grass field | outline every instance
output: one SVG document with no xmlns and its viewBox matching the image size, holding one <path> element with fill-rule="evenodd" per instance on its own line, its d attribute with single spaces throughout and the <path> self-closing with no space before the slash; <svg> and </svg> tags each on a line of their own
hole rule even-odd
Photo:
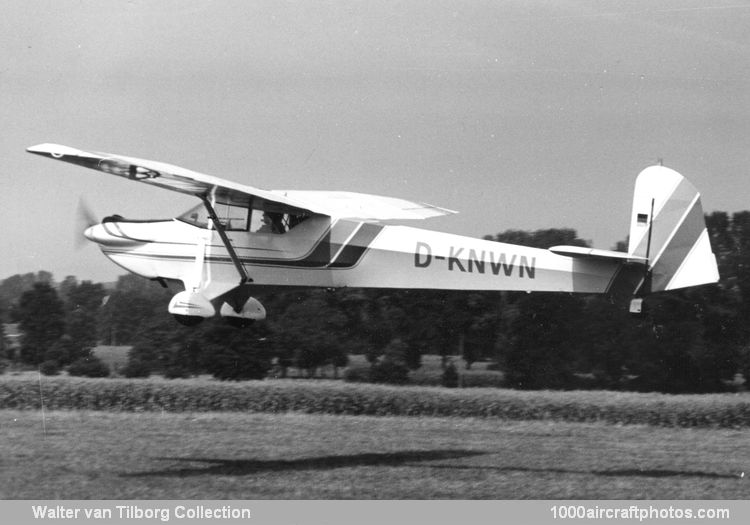
<svg viewBox="0 0 750 525">
<path fill-rule="evenodd" d="M 634 425 L 618 426 L 599 423 L 519 422 L 466 418 L 380 417 L 285 414 L 205 413 L 115 413 L 103 411 L 51 411 L 43 416 L 41 410 L 0 410 L 0 498 L 9 499 L 528 499 L 747 499 L 749 494 L 750 454 L 750 429 L 684 429 Z"/>
</svg>

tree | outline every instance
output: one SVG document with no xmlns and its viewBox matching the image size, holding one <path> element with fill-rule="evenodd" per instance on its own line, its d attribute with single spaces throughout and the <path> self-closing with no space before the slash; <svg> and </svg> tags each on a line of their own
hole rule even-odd
<svg viewBox="0 0 750 525">
<path fill-rule="evenodd" d="M 45 283 L 36 283 L 31 290 L 24 292 L 20 299 L 16 313 L 23 335 L 20 354 L 21 360 L 26 363 L 37 365 L 46 360 L 45 354 L 63 334 L 65 330 L 65 326 L 63 305 L 52 285 Z"/>
<path fill-rule="evenodd" d="M 8 365 L 8 361 L 13 359 L 13 354 L 10 348 L 6 344 L 5 337 L 4 324 L 0 321 L 0 374 L 4 373 L 5 370 Z M 0 311 L 0 319 L 2 319 L 2 311 Z"/>
<path fill-rule="evenodd" d="M 69 299 L 74 290 L 78 285 L 78 281 L 76 277 L 72 275 L 68 275 L 59 284 L 57 288 L 58 293 L 59 297 L 63 300 L 66 305 L 70 302 Z"/>
<path fill-rule="evenodd" d="M 472 295 L 460 292 L 443 292 L 441 319 L 439 330 L 440 339 L 443 344 L 440 352 L 442 369 L 445 370 L 449 361 L 449 356 L 461 355 L 465 353 L 466 347 L 465 343 L 467 334 L 473 322 L 475 312 L 472 308 L 470 300 Z"/>
<path fill-rule="evenodd" d="M 735 252 L 735 258 L 733 272 L 736 283 L 737 290 L 740 295 L 740 303 L 738 315 L 745 320 L 750 319 L 750 211 L 744 211 L 733 214 L 732 218 L 730 231 L 734 240 Z M 750 340 L 750 326 L 744 322 L 747 340 Z"/>
<path fill-rule="evenodd" d="M 105 292 L 101 284 L 94 284 L 90 281 L 84 281 L 79 284 L 75 278 L 69 275 L 61 285 L 60 292 L 65 304 L 67 333 L 74 348 L 74 353 L 71 357 L 71 361 L 83 356 L 98 343 L 98 320 Z"/>
<path fill-rule="evenodd" d="M 89 355 L 76 359 L 68 368 L 68 373 L 74 376 L 95 377 L 107 377 L 110 375 L 110 371 L 107 365 L 91 353 Z"/>
<path fill-rule="evenodd" d="M 513 387 L 525 389 L 552 388 L 569 388 L 574 384 L 575 372 L 573 362 L 581 331 L 579 326 L 584 304 L 581 297 L 569 294 L 539 292 L 528 294 L 517 293 L 508 293 L 504 315 L 506 319 L 508 346 L 504 348 L 502 358 L 507 383 Z M 567 245 L 586 246 L 586 242 L 578 238 L 574 229 L 550 229 L 531 232 L 512 230 L 496 235 L 495 240 L 502 242 L 512 242 L 540 248 L 547 248 L 554 245 Z"/>
<path fill-rule="evenodd" d="M 201 355 L 202 351 L 201 346 L 198 342 L 200 331 L 180 325 L 168 316 L 154 315 L 140 326 L 138 334 L 134 336 L 133 347 L 130 351 L 128 365 L 133 369 L 146 368 L 150 371 L 158 372 L 169 378 L 186 377 L 198 373 L 203 370 L 204 361 Z"/>
<path fill-rule="evenodd" d="M 326 292 L 315 291 L 301 301 L 290 304 L 282 316 L 274 322 L 273 327 L 275 345 L 283 354 L 290 353 L 296 366 L 307 371 L 307 376 L 312 377 L 317 368 L 333 361 L 343 350 L 340 335 L 347 323 L 347 317 L 333 304 L 329 303 Z"/>
<path fill-rule="evenodd" d="M 502 304 L 502 297 L 500 293 L 486 292 L 475 292 L 468 295 L 466 302 L 467 311 L 470 315 L 465 325 L 465 336 L 463 340 L 462 356 L 465 362 L 466 370 L 470 369 L 473 363 L 483 358 L 493 357 L 501 320 Z"/>
<path fill-rule="evenodd" d="M 0 283 L 0 310 L 4 314 L 3 318 L 4 322 L 10 322 L 12 317 L 14 322 L 18 322 L 14 314 L 14 309 L 23 293 L 32 289 L 35 283 L 53 284 L 52 274 L 45 271 L 40 271 L 36 273 L 17 274 L 7 278 Z"/>
<path fill-rule="evenodd" d="M 584 302 L 580 327 L 581 333 L 578 339 L 579 343 L 573 357 L 573 367 L 576 371 L 593 376 L 592 386 L 599 388 L 622 388 L 627 379 L 628 365 L 634 361 L 633 352 L 643 344 L 642 339 L 647 332 L 643 329 L 644 320 L 630 315 L 626 304 L 617 304 L 607 297 L 594 295 L 583 298 Z M 645 324 L 650 325 L 646 320 Z"/>
<path fill-rule="evenodd" d="M 0 322 L 0 361 L 4 361 L 7 358 L 12 358 L 11 354 L 5 339 L 5 330 L 4 323 Z M 2 312 L 0 309 L 0 319 L 2 319 Z"/>
<path fill-rule="evenodd" d="M 88 356 L 90 353 L 90 349 L 82 349 L 77 346 L 69 335 L 65 334 L 55 341 L 45 353 L 45 360 L 56 363 L 59 367 L 69 364 L 79 358 Z"/>
<path fill-rule="evenodd" d="M 134 344 L 146 325 L 156 320 L 163 327 L 169 322 L 175 324 L 166 307 L 173 293 L 164 289 L 152 282 L 134 275 L 124 275 L 119 278 L 114 291 L 110 293 L 106 305 L 99 309 L 98 318 L 98 335 L 99 339 L 113 345 Z"/>
<path fill-rule="evenodd" d="M 244 380 L 249 379 L 256 380 L 263 379 L 271 368 L 271 360 L 272 352 L 265 336 L 266 329 L 259 322 L 242 330 L 219 323 L 215 323 L 203 335 L 200 342 L 203 354 L 206 358 L 205 368 L 216 378 L 222 380 Z"/>
<path fill-rule="evenodd" d="M 558 295 L 550 293 L 533 293 L 519 298 L 516 305 L 518 311 L 515 319 L 511 323 L 508 335 L 511 343 L 504 356 L 504 369 L 508 385 L 516 388 L 527 389 L 536 389 L 547 388 L 558 389 L 569 388 L 572 384 L 574 371 L 572 367 L 573 355 L 578 342 L 578 324 L 582 307 L 582 299 L 572 295 Z"/>
<path fill-rule="evenodd" d="M 451 388 L 457 388 L 459 385 L 459 380 L 460 380 L 458 371 L 455 365 L 451 359 L 442 373 L 441 382 L 444 387 Z"/>
<path fill-rule="evenodd" d="M 392 339 L 399 328 L 399 322 L 405 318 L 404 312 L 398 305 L 398 295 L 396 291 L 375 291 L 370 295 L 369 300 L 363 307 L 361 313 L 361 337 L 365 355 L 371 366 L 375 366 L 385 347 Z"/>
<path fill-rule="evenodd" d="M 146 362 L 138 358 L 135 358 L 129 354 L 127 363 L 122 372 L 123 375 L 128 378 L 138 378 L 149 377 L 151 373 L 151 368 Z"/>
<path fill-rule="evenodd" d="M 378 383 L 402 384 L 408 382 L 408 375 L 409 369 L 407 365 L 407 359 L 408 345 L 399 339 L 395 339 L 386 346 L 382 358 L 371 368 L 371 381 Z"/>
</svg>

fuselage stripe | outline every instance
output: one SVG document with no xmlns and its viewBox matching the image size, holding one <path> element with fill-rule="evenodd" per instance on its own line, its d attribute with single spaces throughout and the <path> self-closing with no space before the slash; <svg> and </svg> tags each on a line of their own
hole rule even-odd
<svg viewBox="0 0 750 525">
<path fill-rule="evenodd" d="M 369 223 L 353 223 L 349 221 L 337 221 L 332 228 L 327 229 L 308 254 L 300 259 L 283 259 L 240 256 L 239 260 L 242 265 L 270 266 L 299 268 L 335 268 L 340 269 L 351 268 L 358 263 L 373 241 L 383 228 L 383 226 Z M 103 254 L 115 256 L 127 256 L 153 259 L 191 262 L 195 260 L 194 255 L 184 255 L 176 254 L 135 252 L 126 249 L 106 248 L 102 247 Z M 228 256 L 218 255 L 208 255 L 204 260 L 209 263 L 232 263 L 232 259 Z M 331 242 L 332 235 L 339 238 L 346 238 L 344 242 Z"/>
<path fill-rule="evenodd" d="M 354 236 L 344 247 L 339 253 L 335 260 L 329 266 L 333 268 L 349 268 L 355 266 L 359 261 L 377 236 L 382 230 L 384 226 L 370 223 L 363 223 Z"/>
</svg>

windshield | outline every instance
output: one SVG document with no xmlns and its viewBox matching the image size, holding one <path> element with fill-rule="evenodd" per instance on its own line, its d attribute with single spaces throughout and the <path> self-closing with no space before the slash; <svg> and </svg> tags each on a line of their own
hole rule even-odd
<svg viewBox="0 0 750 525">
<path fill-rule="evenodd" d="M 227 231 L 247 231 L 249 223 L 249 210 L 245 207 L 226 205 L 217 203 L 214 208 L 220 222 Z M 201 228 L 209 228 L 209 220 L 207 209 L 201 203 L 178 217 L 178 219 Z"/>
<path fill-rule="evenodd" d="M 199 204 L 176 218 L 180 220 L 201 228 L 207 228 L 209 219 L 206 208 L 201 204 Z"/>
</svg>

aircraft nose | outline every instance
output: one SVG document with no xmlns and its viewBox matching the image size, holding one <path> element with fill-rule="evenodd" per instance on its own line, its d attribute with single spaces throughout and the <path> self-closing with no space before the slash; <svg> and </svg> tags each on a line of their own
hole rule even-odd
<svg viewBox="0 0 750 525">
<path fill-rule="evenodd" d="M 90 241 L 95 242 L 97 242 L 97 238 L 96 229 L 100 227 L 100 225 L 95 225 L 89 227 L 85 229 L 83 233 L 84 237 Z"/>
<path fill-rule="evenodd" d="M 129 239 L 119 235 L 115 235 L 104 226 L 104 224 L 97 224 L 87 228 L 83 233 L 83 234 L 87 239 L 100 245 L 107 246 L 129 244 L 133 242 Z"/>
<path fill-rule="evenodd" d="M 117 222 L 104 220 L 105 222 L 91 226 L 85 229 L 83 234 L 85 238 L 102 246 L 119 247 L 123 248 L 141 245 L 145 241 L 134 238 L 123 230 Z"/>
</svg>

